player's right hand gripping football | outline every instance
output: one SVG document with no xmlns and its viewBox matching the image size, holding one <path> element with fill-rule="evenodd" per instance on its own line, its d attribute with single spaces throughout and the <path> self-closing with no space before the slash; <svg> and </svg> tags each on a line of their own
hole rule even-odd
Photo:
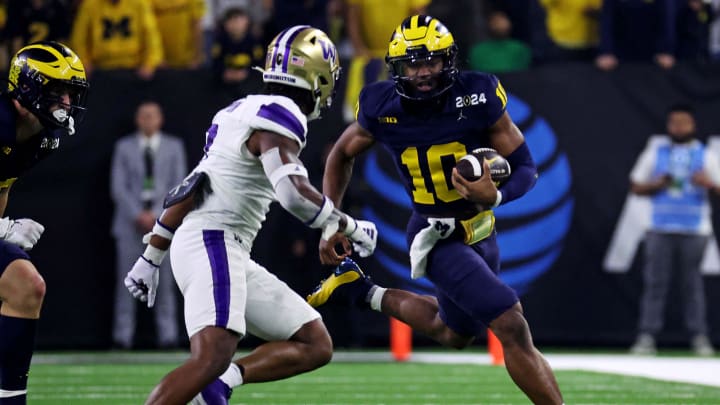
<svg viewBox="0 0 720 405">
<path fill-rule="evenodd" d="M 347 237 L 353 242 L 353 249 L 363 258 L 372 255 L 376 247 L 377 241 L 377 231 L 376 226 L 372 221 L 356 220 L 348 217 L 348 223 L 344 232 Z"/>
<path fill-rule="evenodd" d="M 124 281 L 126 287 L 133 296 L 143 302 L 147 302 L 148 308 L 153 308 L 159 282 L 159 267 L 146 259 L 141 255 L 127 275 Z"/>
<path fill-rule="evenodd" d="M 0 219 L 0 239 L 3 239 L 8 242 L 16 245 L 25 250 L 31 250 L 38 241 L 44 231 L 44 226 L 33 220 L 32 219 L 24 218 L 13 220 L 7 217 Z"/>
</svg>

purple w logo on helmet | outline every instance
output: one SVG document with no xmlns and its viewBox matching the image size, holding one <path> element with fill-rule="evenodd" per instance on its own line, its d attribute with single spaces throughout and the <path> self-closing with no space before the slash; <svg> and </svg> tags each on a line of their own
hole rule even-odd
<svg viewBox="0 0 720 405">
<path fill-rule="evenodd" d="M 321 39 L 318 40 L 320 44 L 322 49 L 323 59 L 335 62 L 336 58 L 336 51 L 335 46 L 331 43 L 326 42 Z"/>
</svg>

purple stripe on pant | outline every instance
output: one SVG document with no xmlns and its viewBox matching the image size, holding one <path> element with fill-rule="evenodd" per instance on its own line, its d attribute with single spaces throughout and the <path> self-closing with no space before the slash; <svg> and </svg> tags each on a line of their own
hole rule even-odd
<svg viewBox="0 0 720 405">
<path fill-rule="evenodd" d="M 228 324 L 229 317 L 230 297 L 230 283 L 228 258 L 224 240 L 224 232 L 221 230 L 203 230 L 203 238 L 211 267 L 213 282 L 213 293 L 216 315 L 215 326 L 226 328 Z"/>
</svg>

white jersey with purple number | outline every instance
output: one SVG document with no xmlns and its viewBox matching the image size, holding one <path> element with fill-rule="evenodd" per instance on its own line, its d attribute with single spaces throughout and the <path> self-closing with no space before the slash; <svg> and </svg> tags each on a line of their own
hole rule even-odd
<svg viewBox="0 0 720 405">
<path fill-rule="evenodd" d="M 245 143 L 254 131 L 263 130 L 279 134 L 295 140 L 302 150 L 306 144 L 307 124 L 306 117 L 292 100 L 286 97 L 269 95 L 253 95 L 238 100 L 216 114 L 208 131 L 205 148 L 206 156 L 194 170 L 207 173 L 212 191 L 199 208 L 191 212 L 184 220 L 183 227 L 230 230 L 240 238 L 247 249 L 251 247 L 272 202 L 275 198 L 275 193 L 264 171 L 260 159 L 248 151 Z"/>
</svg>

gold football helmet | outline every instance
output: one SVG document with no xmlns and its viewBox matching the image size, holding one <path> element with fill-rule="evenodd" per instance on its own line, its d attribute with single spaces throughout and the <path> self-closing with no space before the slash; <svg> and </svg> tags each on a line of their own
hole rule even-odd
<svg viewBox="0 0 720 405">
<path fill-rule="evenodd" d="M 323 31 L 306 25 L 299 25 L 284 30 L 273 39 L 268 47 L 263 75 L 263 82 L 272 82 L 306 89 L 310 91 L 315 102 L 314 110 L 307 119 L 319 118 L 321 109 L 330 107 L 335 90 L 335 83 L 339 79 L 340 69 L 336 47 Z"/>
<path fill-rule="evenodd" d="M 11 60 L 8 79 L 7 93 L 37 117 L 43 125 L 49 128 L 66 128 L 70 125 L 69 115 L 77 122 L 81 119 L 86 109 L 86 97 L 89 86 L 83 64 L 77 55 L 68 47 L 57 42 L 45 41 L 31 44 L 20 49 Z M 54 104 L 63 104 L 70 109 L 66 115 L 63 111 L 54 114 L 50 112 L 50 107 Z M 70 104 L 63 103 L 61 95 L 66 92 L 70 95 Z"/>
<path fill-rule="evenodd" d="M 438 96 L 450 88 L 458 75 L 456 64 L 457 47 L 453 37 L 444 24 L 437 19 L 426 15 L 416 15 L 407 18 L 396 28 L 391 37 L 386 58 L 389 72 L 396 85 L 397 92 L 404 97 L 417 100 L 423 100 Z M 431 91 L 419 91 L 411 83 L 412 79 L 406 75 L 406 67 L 428 62 L 436 58 L 442 59 L 442 70 L 434 76 L 437 83 Z"/>
</svg>

